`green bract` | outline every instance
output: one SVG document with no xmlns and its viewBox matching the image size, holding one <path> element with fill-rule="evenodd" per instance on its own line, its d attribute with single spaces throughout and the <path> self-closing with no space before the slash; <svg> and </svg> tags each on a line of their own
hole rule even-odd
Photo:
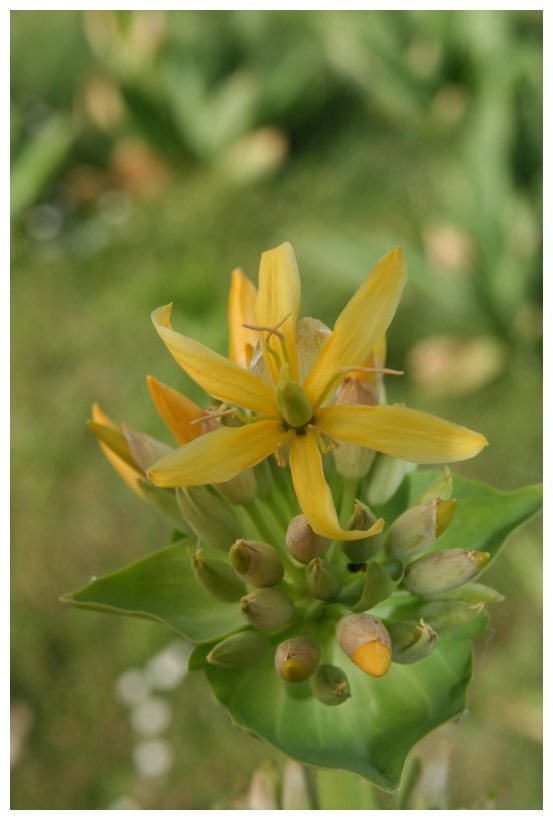
<svg viewBox="0 0 553 820">
<path fill-rule="evenodd" d="M 468 602 L 458 592 L 422 598 L 409 594 L 385 553 L 376 554 L 367 568 L 353 572 L 337 543 L 328 553 L 350 582 L 349 596 L 345 587 L 337 601 L 306 603 L 299 596 L 292 621 L 266 634 L 267 643 L 260 641 L 255 663 L 233 668 L 210 664 L 207 655 L 225 636 L 250 629 L 237 603 L 224 603 L 211 596 L 196 580 L 187 552 L 197 544 L 197 539 L 187 537 L 93 582 L 62 599 L 75 606 L 159 620 L 199 646 L 191 658 L 191 668 L 202 669 L 216 696 L 236 722 L 299 761 L 316 766 L 350 770 L 361 774 L 383 789 L 397 789 L 406 756 L 415 743 L 437 726 L 463 712 L 472 671 L 472 642 L 489 622 L 482 605 L 499 598 L 477 583 L 467 584 Z M 505 494 L 479 483 L 455 477 L 452 491 L 459 504 L 451 524 L 425 554 L 448 549 L 467 549 L 489 552 L 493 562 L 508 536 L 541 508 L 541 488 L 535 485 Z M 338 646 L 334 634 L 335 623 L 346 614 L 368 609 L 385 624 L 417 620 L 423 615 L 439 635 L 434 649 L 427 657 L 409 664 L 394 662 L 384 678 L 371 678 L 355 666 Z M 275 647 L 295 635 L 305 635 L 320 647 L 321 662 L 345 670 L 351 696 L 337 705 L 327 705 L 315 697 L 309 682 L 288 684 L 274 672 Z M 390 527 L 400 514 L 417 503 L 440 474 L 436 470 L 410 473 L 390 500 L 374 510 Z M 439 613 L 444 623 L 442 602 L 479 607 L 469 618 L 450 618 L 441 634 L 438 617 L 433 624 L 432 612 Z M 301 590 L 305 571 L 300 563 L 290 565 L 291 576 Z M 257 538 L 258 532 L 249 531 L 245 516 L 243 538 Z M 367 579 L 374 578 L 378 589 L 371 595 Z M 274 530 L 283 547 L 285 528 Z M 478 606 L 478 590 L 485 590 Z M 210 544 L 201 544 L 210 555 Z M 220 549 L 212 555 L 221 559 Z"/>
</svg>

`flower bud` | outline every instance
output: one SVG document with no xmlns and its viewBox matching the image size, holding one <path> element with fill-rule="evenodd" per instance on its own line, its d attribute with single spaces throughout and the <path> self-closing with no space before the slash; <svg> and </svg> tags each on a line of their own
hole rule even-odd
<svg viewBox="0 0 553 820">
<path fill-rule="evenodd" d="M 270 587 L 276 585 L 282 580 L 284 573 L 284 568 L 281 560 L 275 548 L 264 542 L 240 539 L 231 546 L 229 553 L 230 562 L 235 571 L 249 584 L 258 587 Z"/>
<path fill-rule="evenodd" d="M 385 454 L 379 453 L 375 459 L 374 463 L 369 476 L 369 480 L 366 497 L 369 505 L 374 506 L 382 505 L 391 499 L 401 484 L 406 475 L 416 469 L 416 465 L 393 457 Z"/>
<path fill-rule="evenodd" d="M 304 382 L 318 357 L 320 351 L 327 338 L 331 335 L 330 329 L 319 320 L 309 317 L 305 317 L 296 323 L 296 345 L 300 382 Z"/>
<path fill-rule="evenodd" d="M 340 593 L 342 585 L 341 572 L 336 566 L 321 558 L 314 558 L 308 565 L 306 571 L 306 580 L 309 591 L 314 598 L 327 601 L 336 599 Z"/>
<path fill-rule="evenodd" d="M 418 503 L 423 504 L 431 501 L 435 498 L 439 498 L 443 500 L 449 500 L 453 492 L 453 477 L 450 468 L 445 465 L 442 470 L 436 478 L 430 484 L 418 498 Z"/>
<path fill-rule="evenodd" d="M 435 631 L 421 619 L 420 621 L 404 621 L 395 623 L 388 626 L 388 630 L 392 641 L 392 661 L 405 664 L 410 664 L 422 659 L 429 655 L 435 647 L 438 637 Z"/>
<path fill-rule="evenodd" d="M 272 588 L 263 588 L 244 596 L 241 600 L 241 609 L 244 616 L 252 625 L 261 629 L 271 630 L 279 628 L 291 620 L 294 611 L 292 602 L 282 591 Z"/>
<path fill-rule="evenodd" d="M 190 529 L 184 520 L 177 501 L 175 491 L 172 489 L 161 488 L 154 485 L 145 478 L 138 478 L 137 481 L 144 498 L 153 509 L 158 513 L 175 529 L 182 532 L 190 532 Z"/>
<path fill-rule="evenodd" d="M 320 658 L 320 650 L 314 642 L 305 636 L 298 636 L 279 643 L 275 655 L 275 668 L 278 675 L 289 683 L 297 683 L 305 681 L 313 675 L 317 668 Z"/>
<path fill-rule="evenodd" d="M 210 664 L 227 668 L 238 668 L 255 664 L 260 659 L 260 654 L 268 645 L 268 641 L 261 633 L 247 630 L 230 636 L 214 646 L 208 654 L 206 659 Z"/>
<path fill-rule="evenodd" d="M 484 603 L 470 603 L 458 600 L 451 600 L 441 601 L 427 602 L 420 610 L 421 615 L 431 626 L 440 635 L 447 632 L 452 631 L 463 626 L 471 621 L 479 615 L 484 609 Z"/>
<path fill-rule="evenodd" d="M 451 549 L 444 551 L 432 553 L 421 558 L 407 566 L 403 580 L 404 587 L 414 594 L 422 596 L 435 594 L 449 590 L 462 585 L 475 576 L 490 559 L 490 554 L 486 552 L 471 551 L 460 549 Z"/>
<path fill-rule="evenodd" d="M 296 516 L 291 520 L 287 530 L 286 539 L 286 545 L 291 555 L 298 561 L 307 564 L 314 558 L 324 556 L 330 545 L 330 540 L 322 536 L 315 533 L 309 524 L 305 515 L 301 514 Z"/>
<path fill-rule="evenodd" d="M 494 604 L 503 602 L 506 597 L 494 589 L 485 585 L 476 582 L 472 582 L 445 593 L 441 593 L 435 596 L 428 596 L 438 598 L 441 600 L 455 600 L 464 601 L 468 603 L 475 603 Z"/>
<path fill-rule="evenodd" d="M 445 530 L 451 519 L 456 507 L 456 500 L 444 501 L 436 498 L 429 502 L 409 508 L 396 519 L 390 528 L 386 540 L 386 549 L 391 556 L 402 561 L 408 560 L 432 545 Z"/>
<path fill-rule="evenodd" d="M 233 504 L 247 504 L 253 501 L 257 495 L 257 483 L 255 474 L 252 468 L 247 468 L 228 481 L 219 483 L 215 485 L 220 492 Z"/>
<path fill-rule="evenodd" d="M 231 507 L 204 487 L 181 487 L 176 490 L 176 497 L 183 516 L 190 529 L 203 541 L 213 547 L 228 550 L 228 544 L 240 537 L 242 529 L 239 521 Z"/>
<path fill-rule="evenodd" d="M 309 422 L 313 414 L 312 406 L 301 385 L 290 379 L 286 378 L 277 384 L 275 391 L 275 396 L 278 407 L 285 421 L 290 427 L 297 428 L 302 427 Z"/>
<path fill-rule="evenodd" d="M 388 672 L 392 657 L 390 636 L 383 624 L 376 618 L 366 613 L 344 616 L 337 624 L 337 640 L 343 650 L 360 669 L 370 676 L 381 677 Z"/>
<path fill-rule="evenodd" d="M 361 479 L 367 475 L 372 465 L 376 455 L 375 451 L 368 448 L 353 444 L 342 442 L 332 451 L 337 472 L 343 477 L 349 479 Z M 353 376 L 344 379 L 337 389 L 335 401 L 336 405 L 366 405 L 373 406 L 378 404 L 378 390 L 366 379 Z"/>
<path fill-rule="evenodd" d="M 128 445 L 131 454 L 134 461 L 144 473 L 159 459 L 171 452 L 171 448 L 162 442 L 144 433 L 132 429 L 122 423 L 121 428 Z"/>
<path fill-rule="evenodd" d="M 317 670 L 311 681 L 311 688 L 315 697 L 320 701 L 326 705 L 339 705 L 349 698 L 351 695 L 349 684 L 346 674 L 338 667 L 332 665 L 322 664 Z"/>
<path fill-rule="evenodd" d="M 351 563 L 358 564 L 363 563 L 378 552 L 382 544 L 382 538 L 380 534 L 377 535 L 353 541 L 344 541 L 341 545 L 343 551 Z M 377 517 L 370 509 L 370 508 L 357 499 L 354 504 L 353 513 L 347 525 L 347 530 L 368 530 L 377 521 Z"/>
<path fill-rule="evenodd" d="M 206 557 L 201 549 L 192 556 L 193 567 L 197 578 L 204 588 L 217 599 L 226 602 L 236 602 L 245 594 L 245 587 L 243 583 L 229 566 L 221 561 Z"/>
</svg>

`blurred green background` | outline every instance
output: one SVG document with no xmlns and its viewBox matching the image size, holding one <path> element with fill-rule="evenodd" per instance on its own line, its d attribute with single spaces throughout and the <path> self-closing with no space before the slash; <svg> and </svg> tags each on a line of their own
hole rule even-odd
<svg viewBox="0 0 553 820">
<path fill-rule="evenodd" d="M 12 809 L 201 808 L 229 804 L 241 794 L 260 759 L 282 757 L 232 725 L 197 672 L 185 677 L 186 644 L 154 624 L 65 609 L 58 596 L 161 545 L 169 534 L 112 473 L 84 425 L 94 399 L 115 419 L 164 438 L 144 382 L 147 372 L 199 398 L 157 339 L 148 315 L 154 306 L 175 300 L 175 325 L 224 353 L 226 348 L 226 296 L 231 268 L 240 265 L 255 279 L 260 252 L 288 239 L 296 249 L 303 280 L 303 312 L 331 322 L 378 256 L 400 243 L 407 257 L 411 280 L 389 336 L 389 365 L 407 372 L 388 386 L 390 397 L 483 431 L 492 446 L 458 470 L 506 489 L 541 480 L 541 13 L 520 11 L 472 12 L 204 12 L 12 11 L 12 176 L 13 616 Z M 516 536 L 486 579 L 509 597 L 492 611 L 493 632 L 479 646 L 468 715 L 446 730 L 453 744 L 449 790 L 451 808 L 541 808 L 541 560 L 539 524 L 534 523 Z"/>
</svg>

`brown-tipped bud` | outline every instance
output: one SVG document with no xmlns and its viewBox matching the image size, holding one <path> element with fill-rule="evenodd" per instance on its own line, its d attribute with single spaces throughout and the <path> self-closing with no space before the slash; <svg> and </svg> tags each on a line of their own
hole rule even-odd
<svg viewBox="0 0 553 820">
<path fill-rule="evenodd" d="M 176 497 L 183 516 L 190 529 L 204 542 L 208 545 L 228 551 L 228 545 L 241 536 L 242 527 L 232 508 L 224 501 L 210 492 L 204 487 L 195 487 L 185 488 L 181 487 L 176 490 Z"/>
<path fill-rule="evenodd" d="M 233 504 L 247 504 L 253 501 L 257 495 L 257 483 L 255 474 L 253 470 L 249 468 L 243 471 L 228 481 L 216 484 L 217 489 Z"/>
<path fill-rule="evenodd" d="M 313 694 L 320 701 L 326 705 L 339 705 L 348 699 L 351 695 L 349 684 L 346 674 L 338 666 L 323 664 L 317 670 L 310 683 Z"/>
<path fill-rule="evenodd" d="M 243 583 L 229 566 L 221 561 L 211 559 L 205 556 L 202 550 L 198 550 L 192 557 L 193 567 L 197 578 L 204 588 L 217 599 L 226 602 L 234 602 L 240 600 L 246 590 Z"/>
<path fill-rule="evenodd" d="M 370 506 L 378 506 L 385 503 L 391 499 L 398 489 L 406 475 L 416 469 L 416 465 L 387 455 L 379 453 L 375 460 L 370 473 L 367 491 L 367 500 Z"/>
<path fill-rule="evenodd" d="M 436 540 L 443 532 L 449 523 L 455 510 L 456 500 L 443 501 L 435 497 L 432 501 L 409 508 L 396 519 L 390 528 L 385 543 L 387 552 L 393 557 L 403 561 L 408 560 L 434 544 Z"/>
<path fill-rule="evenodd" d="M 423 504 L 431 501 L 435 498 L 439 498 L 443 500 L 449 500 L 453 492 L 453 477 L 449 467 L 444 466 L 442 470 L 438 475 L 418 498 L 418 503 Z"/>
<path fill-rule="evenodd" d="M 212 648 L 206 659 L 210 664 L 227 668 L 239 668 L 255 664 L 260 658 L 260 653 L 269 646 L 268 641 L 260 632 L 246 631 L 228 637 Z"/>
<path fill-rule="evenodd" d="M 403 583 L 406 589 L 416 595 L 424 596 L 438 594 L 462 585 L 473 578 L 488 562 L 490 558 L 490 554 L 486 552 L 471 551 L 460 549 L 451 549 L 446 551 L 436 552 L 418 559 L 406 568 Z"/>
<path fill-rule="evenodd" d="M 382 677 L 389 671 L 392 655 L 390 635 L 382 623 L 376 618 L 366 613 L 345 616 L 337 623 L 337 640 L 342 649 L 359 668 L 368 675 L 375 677 Z"/>
<path fill-rule="evenodd" d="M 293 615 L 293 605 L 290 599 L 282 591 L 272 588 L 260 589 L 241 598 L 241 609 L 244 616 L 252 625 L 261 629 L 271 630 L 280 628 L 290 621 Z"/>
<path fill-rule="evenodd" d="M 320 558 L 314 558 L 308 565 L 306 571 L 306 579 L 308 590 L 314 598 L 327 601 L 336 599 L 341 591 L 342 585 L 341 573 L 338 568 L 324 559 Z"/>
<path fill-rule="evenodd" d="M 377 535 L 353 541 L 344 541 L 341 545 L 343 551 L 351 563 L 358 564 L 363 563 L 376 554 L 382 546 L 382 536 L 378 533 Z M 376 515 L 371 511 L 369 507 L 357 499 L 354 504 L 353 513 L 347 525 L 347 530 L 368 530 L 378 520 Z"/>
<path fill-rule="evenodd" d="M 123 424 L 121 428 L 128 445 L 131 454 L 134 461 L 144 473 L 159 459 L 171 452 L 171 448 L 162 442 L 144 433 L 132 429 Z"/>
<path fill-rule="evenodd" d="M 439 635 L 449 632 L 461 627 L 468 623 L 478 616 L 484 609 L 485 605 L 483 602 L 477 603 L 470 603 L 458 600 L 446 600 L 444 601 L 435 601 L 429 602 L 422 607 L 420 611 L 422 616 Z"/>
<path fill-rule="evenodd" d="M 437 633 L 422 619 L 417 622 L 413 621 L 404 621 L 391 624 L 388 628 L 392 643 L 392 661 L 408 665 L 426 657 L 434 650 L 437 640 Z"/>
<path fill-rule="evenodd" d="M 310 639 L 304 636 L 298 636 L 279 643 L 275 655 L 275 668 L 279 676 L 289 683 L 297 683 L 305 681 L 315 673 L 320 660 L 320 651 L 317 645 Z"/>
<path fill-rule="evenodd" d="M 305 515 L 301 514 L 294 517 L 290 522 L 287 530 L 286 539 L 286 545 L 291 555 L 298 561 L 307 564 L 314 558 L 323 556 L 327 551 L 330 545 L 330 540 L 322 536 L 315 533 L 309 524 Z"/>
<path fill-rule="evenodd" d="M 274 586 L 282 580 L 284 573 L 284 568 L 281 560 L 275 548 L 264 542 L 240 539 L 231 546 L 229 553 L 230 562 L 235 571 L 249 584 L 258 587 L 269 587 Z"/>
</svg>

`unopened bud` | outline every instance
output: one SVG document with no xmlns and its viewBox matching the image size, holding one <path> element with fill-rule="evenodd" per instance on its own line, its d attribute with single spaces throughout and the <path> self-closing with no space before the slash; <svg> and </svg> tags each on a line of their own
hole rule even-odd
<svg viewBox="0 0 553 820">
<path fill-rule="evenodd" d="M 248 468 L 237 475 L 228 481 L 219 483 L 215 485 L 220 492 L 233 504 L 247 504 L 253 501 L 257 495 L 257 483 L 255 474 L 252 468 Z"/>
<path fill-rule="evenodd" d="M 320 701 L 326 705 L 339 705 L 349 698 L 351 695 L 349 684 L 346 674 L 338 667 L 333 665 L 323 664 L 317 670 L 311 681 L 311 688 L 315 697 Z"/>
<path fill-rule="evenodd" d="M 296 382 L 286 378 L 278 383 L 275 389 L 275 396 L 278 407 L 285 421 L 290 427 L 295 428 L 302 427 L 309 422 L 313 414 L 313 409 L 309 400 L 302 387 Z"/>
<path fill-rule="evenodd" d="M 290 599 L 282 591 L 272 588 L 266 588 L 255 591 L 241 598 L 241 609 L 244 616 L 253 626 L 263 629 L 270 630 L 277 629 L 290 621 L 293 615 L 293 605 Z"/>
<path fill-rule="evenodd" d="M 390 528 L 386 540 L 386 551 L 393 557 L 404 561 L 408 560 L 432 545 L 445 529 L 449 523 L 455 510 L 456 500 L 442 501 L 438 497 L 429 502 L 409 508 L 396 519 Z"/>
<path fill-rule="evenodd" d="M 144 473 L 159 459 L 171 452 L 171 448 L 162 442 L 144 433 L 132 429 L 123 424 L 121 428 L 134 461 Z"/>
<path fill-rule="evenodd" d="M 253 631 L 245 631 L 228 637 L 212 648 L 206 658 L 209 664 L 229 668 L 238 668 L 255 664 L 260 658 L 260 653 L 268 647 L 268 641 L 261 633 Z"/>
<path fill-rule="evenodd" d="M 196 576 L 204 588 L 217 599 L 226 602 L 236 602 L 245 594 L 245 586 L 230 566 L 220 561 L 206 557 L 202 550 L 198 550 L 192 557 L 193 566 Z"/>
<path fill-rule="evenodd" d="M 297 683 L 305 681 L 313 675 L 317 668 L 320 658 L 320 651 L 317 645 L 310 639 L 304 636 L 299 636 L 280 642 L 275 654 L 275 668 L 279 676 L 289 683 Z"/>
<path fill-rule="evenodd" d="M 474 619 L 484 610 L 485 605 L 483 602 L 477 603 L 470 603 L 458 600 L 447 600 L 443 601 L 433 601 L 426 604 L 420 610 L 421 615 L 439 635 L 460 628 Z"/>
<path fill-rule="evenodd" d="M 301 514 L 296 516 L 291 520 L 287 530 L 286 539 L 286 545 L 291 555 L 298 561 L 307 564 L 314 558 L 323 556 L 327 551 L 330 545 L 330 540 L 322 536 L 315 533 L 309 524 L 305 515 Z"/>
<path fill-rule="evenodd" d="M 453 477 L 449 467 L 444 466 L 442 470 L 438 475 L 427 487 L 417 500 L 420 505 L 431 501 L 435 498 L 439 498 L 443 500 L 449 500 L 453 492 Z"/>
<path fill-rule="evenodd" d="M 413 621 L 398 622 L 387 626 L 392 642 L 392 661 L 404 664 L 410 664 L 427 657 L 435 647 L 438 637 L 435 631 L 421 619 L 417 622 Z"/>
<path fill-rule="evenodd" d="M 204 487 L 193 487 L 187 488 L 181 487 L 176 490 L 176 497 L 183 516 L 190 529 L 205 543 L 217 548 L 228 550 L 228 545 L 238 538 L 242 532 L 242 527 L 235 513 L 227 503 Z"/>
<path fill-rule="evenodd" d="M 391 662 L 391 641 L 389 633 L 381 622 L 373 616 L 365 613 L 345 616 L 337 623 L 337 640 L 343 650 L 359 668 L 367 674 L 374 677 L 381 677 L 388 672 Z"/>
<path fill-rule="evenodd" d="M 308 565 L 306 571 L 306 580 L 309 591 L 314 598 L 327 601 L 336 599 L 341 591 L 342 584 L 341 573 L 338 568 L 324 559 L 320 558 L 314 558 Z"/>
<path fill-rule="evenodd" d="M 434 598 L 438 598 L 441 600 L 455 600 L 464 601 L 468 603 L 475 603 L 494 604 L 503 602 L 506 597 L 494 589 L 485 585 L 475 582 L 465 584 L 460 587 L 445 593 L 440 593 L 435 596 L 428 596 Z"/>
<path fill-rule="evenodd" d="M 435 594 L 449 590 L 462 585 L 474 577 L 490 559 L 490 554 L 486 552 L 471 551 L 460 549 L 451 549 L 426 555 L 407 566 L 403 580 L 404 587 L 414 594 L 422 596 Z"/>
<path fill-rule="evenodd" d="M 416 465 L 384 454 L 378 453 L 370 473 L 367 491 L 367 500 L 370 506 L 375 506 L 382 505 L 391 499 L 398 489 L 406 475 L 416 469 Z"/>
<path fill-rule="evenodd" d="M 138 478 L 137 482 L 142 492 L 144 498 L 153 509 L 158 513 L 174 528 L 182 532 L 190 532 L 190 529 L 184 520 L 176 498 L 175 490 L 168 488 L 161 488 L 154 485 L 146 479 Z"/>
<path fill-rule="evenodd" d="M 276 585 L 282 580 L 284 573 L 284 568 L 281 560 L 275 548 L 264 542 L 240 539 L 234 543 L 229 552 L 230 563 L 238 574 L 249 584 L 258 587 L 270 587 Z"/>
<path fill-rule="evenodd" d="M 341 546 L 344 553 L 350 561 L 355 564 L 360 564 L 372 557 L 377 553 L 382 545 L 382 536 L 378 533 L 377 535 L 353 541 L 344 541 Z M 347 525 L 347 530 L 367 530 L 371 528 L 378 519 L 370 509 L 370 508 L 357 499 L 354 504 L 353 513 Z"/>
<path fill-rule="evenodd" d="M 353 444 L 342 442 L 333 451 L 334 460 L 337 471 L 342 477 L 353 480 L 362 478 L 368 474 L 376 455 L 375 451 L 368 448 Z M 335 401 L 336 405 L 366 405 L 373 406 L 379 403 L 378 392 L 375 386 L 365 379 L 352 376 L 344 379 L 337 389 Z"/>
<path fill-rule="evenodd" d="M 319 355 L 321 349 L 326 340 L 331 334 L 330 329 L 319 320 L 309 317 L 305 317 L 296 323 L 296 345 L 300 382 L 302 382 L 306 379 Z"/>
</svg>

